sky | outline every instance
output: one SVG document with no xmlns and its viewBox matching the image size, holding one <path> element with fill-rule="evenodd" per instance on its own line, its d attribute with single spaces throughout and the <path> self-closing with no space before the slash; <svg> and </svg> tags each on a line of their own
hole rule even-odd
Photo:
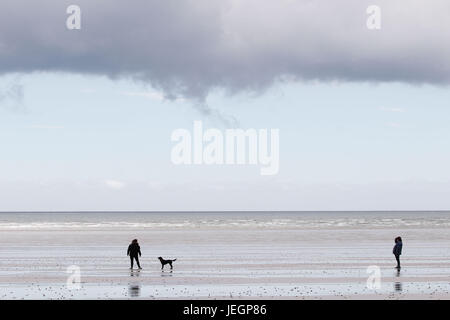
<svg viewBox="0 0 450 320">
<path fill-rule="evenodd" d="M 155 210 L 446 210 L 450 208 L 450 147 L 449 107 L 450 41 L 449 3 L 445 1 L 376 1 L 381 9 L 381 30 L 368 30 L 366 24 L 368 2 L 348 0 L 337 3 L 318 1 L 139 1 L 122 2 L 106 1 L 78 1 L 81 11 L 81 30 L 66 29 L 67 8 L 72 2 L 39 0 L 26 6 L 19 1 L 0 4 L 0 53 L 0 211 Z M 279 173 L 263 177 L 256 165 L 174 165 L 171 160 L 171 133 L 180 127 L 191 131 L 195 120 L 200 120 L 205 128 L 280 129 Z"/>
</svg>

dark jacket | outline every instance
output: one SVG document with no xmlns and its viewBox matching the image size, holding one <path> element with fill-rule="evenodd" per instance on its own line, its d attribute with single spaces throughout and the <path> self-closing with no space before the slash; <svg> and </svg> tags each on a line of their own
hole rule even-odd
<svg viewBox="0 0 450 320">
<path fill-rule="evenodd" d="M 127 256 L 128 255 L 132 257 L 138 256 L 138 253 L 140 257 L 141 255 L 140 247 L 138 243 L 131 243 L 128 248 L 127 252 Z"/>
<path fill-rule="evenodd" d="M 393 254 L 396 255 L 401 255 L 402 251 L 402 242 L 400 241 L 398 241 L 395 245 L 393 249 Z"/>
</svg>

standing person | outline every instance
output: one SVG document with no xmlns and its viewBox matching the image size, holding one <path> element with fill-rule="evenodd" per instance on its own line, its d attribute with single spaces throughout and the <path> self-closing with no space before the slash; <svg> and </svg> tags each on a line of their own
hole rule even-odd
<svg viewBox="0 0 450 320">
<path fill-rule="evenodd" d="M 397 265 L 396 268 L 399 269 L 401 268 L 400 263 L 400 256 L 402 252 L 402 239 L 399 235 L 399 237 L 395 238 L 395 245 L 393 249 L 393 253 L 397 261 Z"/>
<path fill-rule="evenodd" d="M 129 246 L 127 252 L 127 254 L 130 258 L 131 265 L 130 269 L 133 269 L 133 259 L 137 261 L 136 262 L 138 266 L 139 269 L 142 269 L 140 265 L 139 258 L 141 255 L 140 247 L 137 239 L 134 239 L 130 245 Z"/>
</svg>

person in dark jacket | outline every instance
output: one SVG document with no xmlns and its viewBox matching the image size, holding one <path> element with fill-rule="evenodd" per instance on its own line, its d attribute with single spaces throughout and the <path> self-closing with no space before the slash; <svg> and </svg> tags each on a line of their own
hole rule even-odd
<svg viewBox="0 0 450 320">
<path fill-rule="evenodd" d="M 400 256 L 402 252 L 402 239 L 399 235 L 399 237 L 395 238 L 395 245 L 393 249 L 393 253 L 397 261 L 397 265 L 396 268 L 398 269 L 402 268 L 400 266 Z"/>
<path fill-rule="evenodd" d="M 138 266 L 139 269 L 142 269 L 140 265 L 139 258 L 141 255 L 140 247 L 137 239 L 134 239 L 130 245 L 128 247 L 127 254 L 130 258 L 131 265 L 130 269 L 133 269 L 133 260 L 136 260 L 136 262 Z"/>
</svg>

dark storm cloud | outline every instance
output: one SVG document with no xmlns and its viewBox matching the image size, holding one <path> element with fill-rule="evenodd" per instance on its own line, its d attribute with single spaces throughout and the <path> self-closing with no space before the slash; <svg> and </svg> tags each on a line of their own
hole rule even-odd
<svg viewBox="0 0 450 320">
<path fill-rule="evenodd" d="M 210 90 L 217 88 L 232 93 L 245 91 L 258 92 L 278 80 L 399 81 L 410 83 L 448 84 L 450 77 L 450 2 L 445 0 L 423 1 L 375 1 L 382 9 L 382 30 L 368 30 L 366 26 L 366 9 L 374 1 L 350 0 L 337 1 L 313 0 L 294 1 L 282 0 L 257 1 L 253 0 L 167 0 L 161 1 L 139 0 L 117 1 L 109 0 L 33 1 L 17 0 L 0 3 L 0 74 L 39 72 L 68 72 L 108 76 L 112 78 L 129 78 L 148 83 L 164 92 L 168 98 L 182 96 L 199 100 L 199 106 Z M 80 5 L 82 12 L 81 30 L 67 30 L 66 25 L 66 8 L 71 4 Z"/>
</svg>

